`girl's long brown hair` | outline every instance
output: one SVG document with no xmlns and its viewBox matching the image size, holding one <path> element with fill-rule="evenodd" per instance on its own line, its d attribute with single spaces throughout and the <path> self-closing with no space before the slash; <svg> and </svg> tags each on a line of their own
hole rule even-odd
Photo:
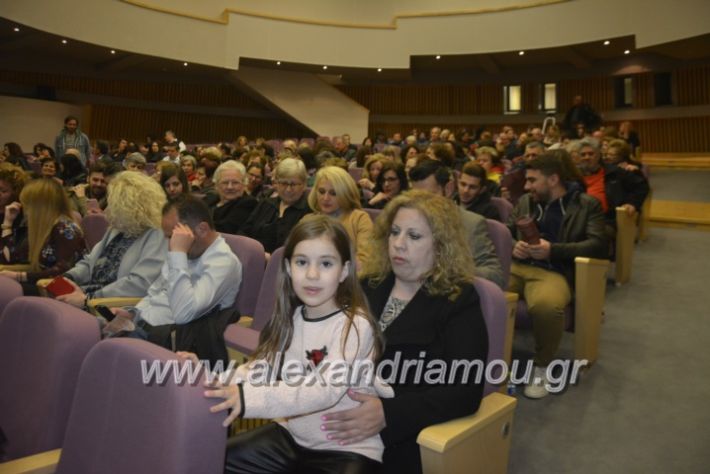
<svg viewBox="0 0 710 474">
<path fill-rule="evenodd" d="M 350 262 L 348 275 L 344 281 L 339 285 L 335 295 L 336 304 L 344 312 L 348 319 L 342 338 L 342 347 L 343 353 L 351 328 L 358 329 L 353 324 L 354 318 L 359 315 L 366 318 L 375 336 L 371 354 L 374 361 L 378 359 L 382 351 L 382 336 L 371 314 L 365 297 L 356 275 L 354 252 L 346 231 L 340 223 L 326 216 L 311 214 L 303 218 L 292 230 L 284 246 L 284 257 L 281 263 L 277 280 L 277 297 L 275 311 L 270 321 L 261 333 L 259 345 L 251 359 L 265 359 L 273 364 L 277 352 L 285 352 L 290 346 L 293 335 L 293 315 L 296 309 L 302 302 L 294 292 L 291 278 L 286 270 L 292 257 L 297 244 L 305 240 L 317 239 L 324 236 L 332 241 L 343 263 Z"/>
<path fill-rule="evenodd" d="M 36 271 L 40 269 L 40 257 L 41 251 L 50 235 L 55 224 L 62 215 L 70 220 L 70 206 L 66 195 L 61 185 L 55 180 L 51 178 L 40 178 L 27 183 L 20 194 L 20 199 L 27 222 L 28 233 L 29 259 L 32 270 Z"/>
</svg>

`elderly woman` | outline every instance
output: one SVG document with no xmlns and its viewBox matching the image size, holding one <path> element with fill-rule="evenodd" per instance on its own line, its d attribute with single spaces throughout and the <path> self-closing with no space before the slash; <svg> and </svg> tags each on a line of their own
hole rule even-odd
<svg viewBox="0 0 710 474">
<path fill-rule="evenodd" d="M 37 294 L 35 284 L 38 279 L 53 277 L 72 267 L 84 254 L 86 247 L 82 231 L 70 216 L 70 207 L 68 199 L 60 183 L 53 179 L 40 179 L 29 182 L 22 190 L 19 197 L 20 202 L 14 202 L 6 206 L 0 241 L 2 249 L 2 260 L 10 264 L 30 262 L 30 271 L 24 272 L 4 271 L 0 273 L 24 283 L 25 294 Z M 12 224 L 22 208 L 26 221 L 26 226 L 14 230 Z"/>
<path fill-rule="evenodd" d="M 483 392 L 483 378 L 477 381 L 473 370 L 466 379 L 461 370 L 452 373 L 452 361 L 486 361 L 488 350 L 487 330 L 482 313 L 478 294 L 472 284 L 474 279 L 474 265 L 455 206 L 449 199 L 421 191 L 411 191 L 392 199 L 375 223 L 371 256 L 365 263 L 362 285 L 374 317 L 378 319 L 387 344 L 381 361 L 392 365 L 392 372 L 384 371 L 382 375 L 391 382 L 395 392 L 395 398 L 386 399 L 355 393 L 349 397 L 362 403 L 358 408 L 327 414 L 323 424 L 327 435 L 345 443 L 380 433 L 385 445 L 384 472 L 421 473 L 420 455 L 416 440 L 418 433 L 427 426 L 474 413 L 478 408 Z M 403 367 L 413 360 L 423 361 L 423 367 L 433 363 L 444 366 L 435 383 L 426 378 L 417 380 L 417 372 L 409 370 L 405 376 Z"/>
<path fill-rule="evenodd" d="M 357 267 L 360 268 L 368 258 L 367 246 L 372 234 L 372 222 L 368 214 L 362 210 L 359 198 L 359 192 L 355 182 L 348 172 L 337 166 L 327 166 L 319 170 L 315 177 L 315 185 L 311 191 L 308 200 L 310 208 L 317 213 L 321 213 L 338 220 L 342 223 L 356 251 Z"/>
<path fill-rule="evenodd" d="M 162 167 L 160 174 L 160 183 L 164 190 L 169 201 L 173 201 L 185 195 L 189 194 L 190 188 L 184 171 L 179 167 L 169 162 L 168 165 Z"/>
<path fill-rule="evenodd" d="M 145 169 L 146 163 L 146 159 L 140 152 L 134 152 L 127 155 L 124 160 L 123 163 L 124 168 L 129 171 L 137 171 L 141 172 Z"/>
<path fill-rule="evenodd" d="M 277 196 L 260 201 L 244 224 L 239 233 L 260 241 L 268 254 L 283 245 L 290 231 L 303 216 L 311 212 L 308 206 L 305 183 L 307 179 L 306 169 L 302 161 L 292 158 L 284 158 L 277 166 L 273 174 L 273 181 L 277 192 Z"/>
<path fill-rule="evenodd" d="M 102 240 L 95 245 L 90 253 L 63 276 L 74 282 L 77 287 L 74 292 L 56 298 L 81 308 L 85 306 L 87 299 L 109 297 L 143 297 L 152 283 L 158 276 L 167 252 L 167 242 L 161 226 L 162 209 L 166 201 L 165 193 L 156 181 L 140 173 L 126 171 L 118 174 L 111 181 L 108 187 L 108 205 L 105 213 L 109 223 L 109 227 Z"/>
<path fill-rule="evenodd" d="M 184 172 L 189 183 L 195 179 L 195 175 L 197 168 L 197 161 L 195 157 L 191 155 L 185 155 L 180 158 L 180 165 Z"/>
<path fill-rule="evenodd" d="M 214 179 L 219 197 L 219 201 L 211 208 L 213 215 L 213 220 L 217 231 L 232 234 L 237 234 L 256 206 L 257 202 L 256 198 L 246 193 L 247 180 L 246 169 L 241 162 L 231 160 L 223 163 L 215 170 Z"/>
</svg>

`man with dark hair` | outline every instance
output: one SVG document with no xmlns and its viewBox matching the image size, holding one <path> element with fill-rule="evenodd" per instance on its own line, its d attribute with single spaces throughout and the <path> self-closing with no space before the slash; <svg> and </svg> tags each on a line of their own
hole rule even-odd
<svg viewBox="0 0 710 474">
<path fill-rule="evenodd" d="M 202 200 L 189 195 L 170 204 L 163 212 L 163 230 L 170 231 L 168 254 L 160 274 L 147 291 L 147 295 L 134 307 L 111 309 L 117 317 L 104 329 L 105 334 L 125 329 L 126 319 L 133 320 L 138 336 L 166 346 L 166 328 L 176 325 L 185 325 L 218 307 L 224 310 L 233 305 L 242 277 L 242 265 L 221 235 L 216 231 L 207 206 Z"/>
<path fill-rule="evenodd" d="M 69 192 L 70 204 L 83 216 L 89 213 L 101 212 L 107 207 L 107 181 L 108 173 L 106 169 L 107 167 L 103 162 L 99 161 L 92 165 L 89 169 L 86 183 L 79 184 L 73 187 Z M 97 201 L 97 206 L 89 208 L 87 204 L 89 200 L 93 200 Z"/>
<path fill-rule="evenodd" d="M 570 177 L 560 154 L 567 154 L 562 149 L 544 154 L 527 162 L 525 191 L 529 192 L 521 197 L 511 216 L 508 224 L 514 239 L 514 244 L 509 291 L 516 293 L 527 302 L 528 311 L 533 320 L 536 353 L 534 358 L 535 368 L 533 382 L 527 385 L 524 392 L 529 398 L 542 398 L 548 394 L 546 372 L 546 367 L 556 355 L 564 329 L 564 309 L 571 302 L 576 257 L 606 258 L 607 240 L 604 228 L 604 219 L 599 202 L 594 198 L 584 193 L 581 185 Z M 535 238 L 535 229 L 539 234 L 539 238 Z"/>
<path fill-rule="evenodd" d="M 493 244 L 490 238 L 485 218 L 479 215 L 459 207 L 461 217 L 475 264 L 475 273 L 479 276 L 487 279 L 495 283 L 505 290 L 507 283 L 503 279 L 503 272 Z M 420 189 L 451 198 L 453 193 L 454 183 L 451 170 L 439 161 L 428 159 L 418 161 L 420 162 L 410 170 L 410 181 L 413 189 Z"/>
<path fill-rule="evenodd" d="M 487 179 L 486 170 L 478 164 L 474 162 L 470 162 L 463 166 L 462 171 L 457 183 L 458 191 L 454 196 L 454 201 L 466 210 L 479 214 L 489 219 L 501 220 L 499 212 L 495 205 L 491 202 L 492 192 L 497 186 L 493 181 Z"/>
<path fill-rule="evenodd" d="M 79 119 L 73 116 L 67 116 L 64 121 L 64 127 L 55 139 L 55 144 L 54 148 L 56 156 L 62 156 L 66 154 L 67 150 L 72 149 L 77 149 L 80 154 L 80 160 L 83 166 L 87 165 L 91 156 L 91 146 L 88 136 L 79 129 Z"/>
<path fill-rule="evenodd" d="M 186 151 L 187 147 L 182 141 L 177 138 L 174 131 L 170 130 L 166 130 L 164 137 L 165 145 L 175 144 L 179 151 L 180 152 Z"/>
<path fill-rule="evenodd" d="M 109 153 L 110 149 L 110 146 L 108 142 L 103 140 L 97 140 L 95 143 L 95 148 L 96 162 L 101 162 L 106 164 L 113 163 L 113 159 L 111 157 Z"/>
<path fill-rule="evenodd" d="M 177 166 L 180 166 L 180 153 L 178 145 L 175 143 L 169 143 L 164 147 L 166 154 L 161 161 L 168 161 L 172 163 Z"/>
<path fill-rule="evenodd" d="M 566 113 L 562 125 L 562 129 L 571 132 L 575 132 L 576 127 L 581 124 L 585 131 L 589 132 L 599 127 L 602 121 L 600 116 L 589 104 L 584 102 L 582 95 L 576 95 L 573 100 L 573 104 Z"/>
</svg>

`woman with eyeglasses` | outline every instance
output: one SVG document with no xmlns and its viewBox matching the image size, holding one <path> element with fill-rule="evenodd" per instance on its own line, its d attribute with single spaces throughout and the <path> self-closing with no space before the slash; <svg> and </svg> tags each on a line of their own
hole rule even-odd
<svg viewBox="0 0 710 474">
<path fill-rule="evenodd" d="M 273 182 L 278 196 L 265 199 L 258 203 L 238 233 L 260 241 L 265 249 L 267 255 L 283 245 L 290 231 L 303 216 L 311 212 L 307 201 L 306 189 L 307 171 L 302 161 L 294 158 L 284 158 L 277 166 L 273 173 Z"/>
<path fill-rule="evenodd" d="M 348 172 L 338 166 L 327 166 L 320 169 L 315 175 L 315 185 L 311 191 L 307 201 L 314 212 L 326 215 L 339 221 L 344 227 L 356 251 L 357 266 L 359 269 L 368 258 L 367 243 L 371 239 L 373 224 L 368 214 L 362 210 L 359 198 L 359 191 L 355 182 Z"/>
<path fill-rule="evenodd" d="M 213 215 L 213 220 L 217 231 L 232 234 L 238 233 L 258 203 L 255 198 L 246 193 L 247 179 L 245 166 L 240 162 L 230 160 L 221 164 L 215 171 L 213 177 L 220 200 L 211 208 Z"/>
<path fill-rule="evenodd" d="M 409 186 L 404 166 L 400 163 L 385 160 L 383 162 L 382 169 L 378 176 L 374 190 L 374 196 L 367 201 L 366 208 L 383 209 L 387 203 L 402 192 L 407 190 Z"/>
</svg>

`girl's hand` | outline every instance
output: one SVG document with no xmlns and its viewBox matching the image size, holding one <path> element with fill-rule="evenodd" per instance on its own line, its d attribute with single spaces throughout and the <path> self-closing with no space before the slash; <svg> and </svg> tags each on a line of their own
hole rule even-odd
<svg viewBox="0 0 710 474">
<path fill-rule="evenodd" d="M 211 383 L 204 384 L 211 389 L 204 392 L 204 396 L 208 398 L 221 398 L 225 400 L 210 408 L 210 413 L 216 413 L 225 410 L 232 409 L 231 413 L 225 419 L 222 424 L 226 428 L 238 417 L 242 410 L 239 385 L 231 384 L 225 385 L 218 381 L 214 381 Z"/>
<path fill-rule="evenodd" d="M 5 207 L 4 224 L 8 225 L 12 225 L 15 219 L 19 214 L 21 210 L 22 206 L 19 202 L 15 201 Z"/>
<path fill-rule="evenodd" d="M 184 351 L 177 351 L 176 354 L 180 360 L 192 362 L 194 365 L 198 365 L 200 361 L 195 353 Z"/>
<path fill-rule="evenodd" d="M 386 422 L 382 402 L 378 396 L 363 394 L 349 390 L 348 395 L 352 400 L 361 402 L 360 406 L 347 410 L 326 414 L 322 418 L 321 430 L 328 432 L 327 436 L 328 440 L 340 440 L 339 445 L 347 445 L 361 441 L 377 434 L 386 427 Z"/>
</svg>

